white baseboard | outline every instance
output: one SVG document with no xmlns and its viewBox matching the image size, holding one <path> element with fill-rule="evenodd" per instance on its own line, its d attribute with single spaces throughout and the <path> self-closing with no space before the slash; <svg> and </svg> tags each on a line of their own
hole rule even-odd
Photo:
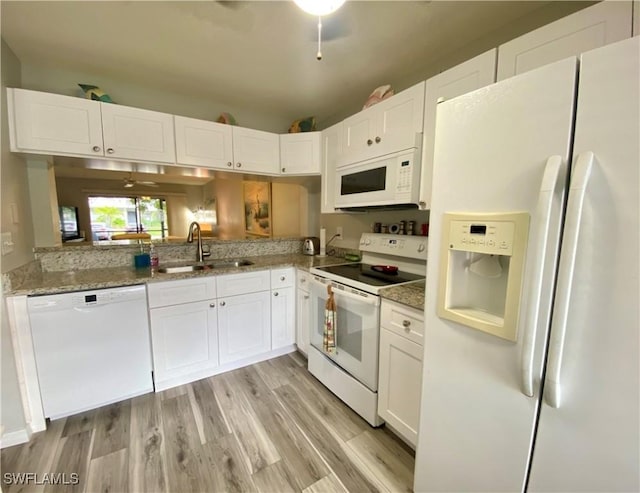
<svg viewBox="0 0 640 493">
<path fill-rule="evenodd" d="M 23 429 L 12 432 L 4 434 L 0 438 L 0 448 L 4 448 L 25 443 L 29 441 L 30 435 L 26 429 Z"/>
</svg>

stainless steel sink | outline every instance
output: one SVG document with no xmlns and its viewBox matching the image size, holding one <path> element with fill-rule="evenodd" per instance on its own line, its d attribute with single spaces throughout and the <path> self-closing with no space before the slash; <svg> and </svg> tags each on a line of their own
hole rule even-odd
<svg viewBox="0 0 640 493">
<path fill-rule="evenodd" d="M 172 265 L 160 266 L 156 272 L 169 274 L 174 273 L 182 273 L 214 269 L 217 268 L 231 268 L 252 265 L 255 263 L 251 261 L 242 259 L 240 260 L 228 260 L 210 261 L 206 263 L 202 263 L 196 262 L 188 264 L 178 265 Z"/>
<path fill-rule="evenodd" d="M 213 261 L 213 268 L 228 268 L 246 266 L 255 264 L 254 262 L 246 260 L 222 260 L 218 261 Z"/>
<path fill-rule="evenodd" d="M 196 271 L 211 269 L 214 267 L 211 265 L 205 265 L 199 264 L 197 265 L 170 266 L 163 266 L 158 268 L 158 273 L 182 273 Z"/>
</svg>

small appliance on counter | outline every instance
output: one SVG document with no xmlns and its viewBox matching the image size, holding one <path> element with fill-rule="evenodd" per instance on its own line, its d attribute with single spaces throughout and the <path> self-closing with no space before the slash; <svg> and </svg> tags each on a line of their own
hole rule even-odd
<svg viewBox="0 0 640 493">
<path fill-rule="evenodd" d="M 320 253 L 320 239 L 317 237 L 308 237 L 304 239 L 303 246 L 303 255 L 316 255 Z"/>
</svg>

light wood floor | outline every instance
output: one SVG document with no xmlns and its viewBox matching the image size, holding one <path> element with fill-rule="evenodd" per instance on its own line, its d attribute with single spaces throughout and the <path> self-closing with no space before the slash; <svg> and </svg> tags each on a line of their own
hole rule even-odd
<svg viewBox="0 0 640 493">
<path fill-rule="evenodd" d="M 306 361 L 297 353 L 288 355 L 155 394 L 149 394 L 50 423 L 47 431 L 35 435 L 29 443 L 1 450 L 2 491 L 11 493 L 19 491 L 130 492 L 301 492 L 310 493 L 325 492 L 412 491 L 414 460 L 412 451 L 384 428 L 374 429 L 333 395 L 306 370 Z M 43 473 L 78 473 L 78 485 L 9 485 L 4 481 L 8 472 L 35 472 L 42 483 Z"/>
</svg>

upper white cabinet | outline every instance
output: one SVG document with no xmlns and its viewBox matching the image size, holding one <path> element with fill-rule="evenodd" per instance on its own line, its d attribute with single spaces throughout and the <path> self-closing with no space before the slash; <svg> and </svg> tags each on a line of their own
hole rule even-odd
<svg viewBox="0 0 640 493">
<path fill-rule="evenodd" d="M 175 150 L 173 126 L 173 116 L 169 114 L 106 103 L 100 103 L 101 107 L 105 153 L 107 157 L 170 163 L 175 163 Z"/>
<path fill-rule="evenodd" d="M 342 150 L 343 123 L 341 122 L 326 129 L 321 132 L 322 147 L 321 160 L 321 213 L 335 213 L 335 173 L 337 162 Z"/>
<path fill-rule="evenodd" d="M 342 152 L 338 160 L 338 166 L 354 163 L 410 148 L 416 146 L 417 134 L 422 133 L 423 123 L 424 101 L 424 81 L 393 96 L 348 118 L 343 121 L 343 133 Z"/>
<path fill-rule="evenodd" d="M 632 1 L 604 1 L 542 27 L 504 44 L 499 47 L 497 80 L 502 80 L 544 65 L 627 38 L 632 36 Z"/>
<path fill-rule="evenodd" d="M 234 126 L 232 129 L 233 134 L 234 170 L 239 171 L 250 172 L 264 174 L 279 174 L 280 156 L 279 135 L 267 132 Z"/>
<path fill-rule="evenodd" d="M 289 175 L 309 175 L 320 174 L 321 170 L 321 132 L 304 132 L 300 133 L 280 134 L 280 170 L 282 174 Z"/>
<path fill-rule="evenodd" d="M 10 110 L 10 120 L 13 124 L 11 134 L 11 151 L 71 155 L 95 156 L 146 161 L 175 163 L 175 153 L 172 115 L 118 105 L 59 95 L 19 89 L 8 89 L 8 98 Z"/>
<path fill-rule="evenodd" d="M 32 152 L 58 154 L 104 156 L 100 103 L 90 100 L 21 89 L 7 89 L 7 97 L 9 113 L 10 143 L 11 150 L 15 152 Z"/>
<path fill-rule="evenodd" d="M 222 169 L 232 169 L 234 159 L 232 129 L 230 125 L 179 116 L 174 117 L 176 149 L 176 163 L 181 164 Z"/>
<path fill-rule="evenodd" d="M 427 80 L 425 88 L 424 119 L 423 152 L 419 204 L 421 209 L 431 209 L 431 192 L 433 172 L 433 161 L 435 142 L 435 131 L 437 107 L 439 101 L 450 99 L 467 93 L 495 82 L 495 76 L 497 49 L 493 49 L 487 52 L 443 72 Z"/>
</svg>

